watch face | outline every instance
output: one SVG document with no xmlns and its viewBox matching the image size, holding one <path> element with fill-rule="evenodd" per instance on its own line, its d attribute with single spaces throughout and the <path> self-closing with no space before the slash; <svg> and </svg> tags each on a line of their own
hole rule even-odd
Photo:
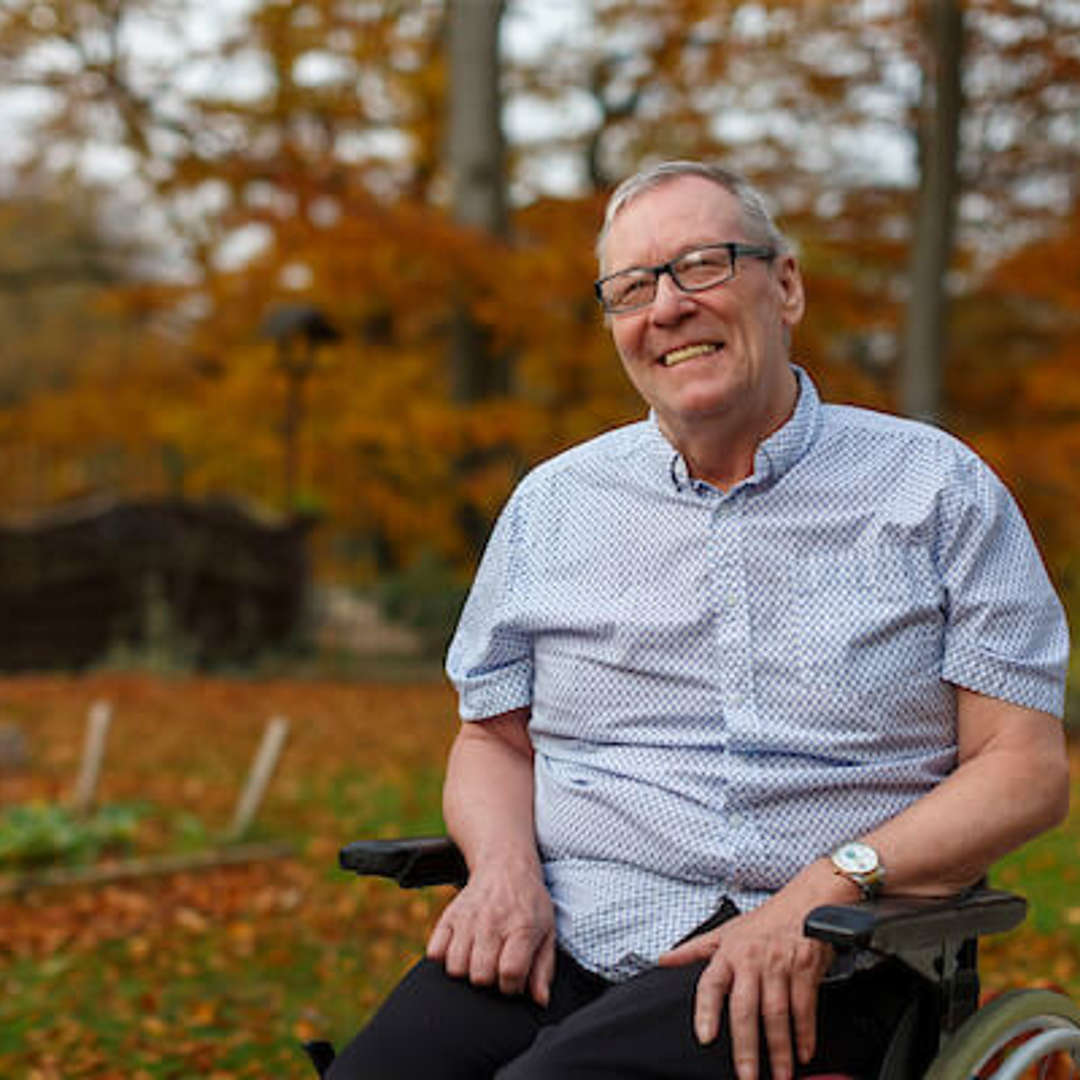
<svg viewBox="0 0 1080 1080">
<path fill-rule="evenodd" d="M 879 861 L 876 851 L 867 845 L 860 843 L 855 842 L 844 845 L 835 852 L 833 859 L 838 868 L 847 873 L 862 874 L 870 874 L 878 867 Z"/>
</svg>

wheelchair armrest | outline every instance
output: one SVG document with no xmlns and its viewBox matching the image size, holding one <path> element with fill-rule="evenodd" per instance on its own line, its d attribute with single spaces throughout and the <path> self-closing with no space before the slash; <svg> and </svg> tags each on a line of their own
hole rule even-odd
<svg viewBox="0 0 1080 1080">
<path fill-rule="evenodd" d="M 467 879 L 468 873 L 464 857 L 449 837 L 416 837 L 399 839 L 357 841 L 342 848 L 339 853 L 340 868 L 365 876 L 380 876 L 394 879 L 402 888 L 415 888 L 442 884 L 463 885 Z"/>
<path fill-rule="evenodd" d="M 1025 919 L 1027 904 L 1023 897 L 981 886 L 949 898 L 886 896 L 849 905 L 829 905 L 812 910 L 804 922 L 804 934 L 825 941 L 842 950 L 864 948 L 887 954 L 935 947 L 946 941 L 956 942 L 1013 929 Z"/>
</svg>

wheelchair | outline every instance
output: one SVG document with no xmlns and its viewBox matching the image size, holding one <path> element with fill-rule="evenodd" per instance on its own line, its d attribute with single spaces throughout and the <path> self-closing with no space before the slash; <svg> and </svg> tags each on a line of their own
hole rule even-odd
<svg viewBox="0 0 1080 1080">
<path fill-rule="evenodd" d="M 918 975 L 918 990 L 901 1016 L 874 1080 L 1062 1080 L 1080 1076 L 1080 1009 L 1067 996 L 1044 988 L 1009 991 L 978 1008 L 977 947 L 980 936 L 1011 930 L 1026 916 L 1026 901 L 1020 896 L 979 885 L 949 899 L 886 897 L 845 905 L 820 907 L 809 914 L 804 925 L 806 935 L 828 942 L 836 949 L 838 977 L 855 970 L 860 951 L 898 958 Z M 405 889 L 447 884 L 462 886 L 468 877 L 465 862 L 457 847 L 447 837 L 423 837 L 397 840 L 358 841 L 340 849 L 340 868 L 362 876 L 375 875 L 392 879 Z M 316 1040 L 302 1047 L 322 1077 L 335 1057 L 332 1044 Z M 804 1080 L 856 1080 L 833 1075 Z"/>
</svg>

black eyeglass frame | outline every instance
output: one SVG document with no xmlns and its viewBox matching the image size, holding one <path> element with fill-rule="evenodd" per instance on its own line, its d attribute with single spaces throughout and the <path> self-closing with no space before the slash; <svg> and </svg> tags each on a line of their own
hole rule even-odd
<svg viewBox="0 0 1080 1080">
<path fill-rule="evenodd" d="M 729 281 L 736 275 L 738 257 L 756 258 L 771 261 L 779 253 L 772 247 L 735 242 L 724 242 L 699 246 L 682 252 L 669 261 L 651 266 L 636 266 L 625 268 L 594 281 L 594 292 L 606 314 L 619 315 L 643 309 L 653 303 L 656 297 L 656 291 L 649 300 L 627 307 L 609 308 L 604 299 L 603 288 L 605 283 L 628 274 L 652 273 L 654 285 L 658 288 L 660 276 L 666 272 L 678 288 L 685 293 L 703 292 Z M 722 248 L 728 252 L 730 264 L 730 274 L 704 285 L 686 286 L 679 278 L 675 268 L 677 264 L 693 254 Z"/>
</svg>

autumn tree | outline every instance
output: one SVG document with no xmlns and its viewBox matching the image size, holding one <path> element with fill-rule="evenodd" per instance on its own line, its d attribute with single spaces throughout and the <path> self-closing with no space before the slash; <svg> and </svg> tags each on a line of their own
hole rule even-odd
<svg viewBox="0 0 1080 1080">
<path fill-rule="evenodd" d="M 106 308 L 109 289 L 130 278 L 135 269 L 133 253 L 104 233 L 90 192 L 67 187 L 48 192 L 16 191 L 0 202 L 0 318 L 6 330 L 0 348 L 0 404 L 11 408 L 39 392 L 63 388 L 85 371 L 91 354 L 100 366 L 106 351 L 122 352 L 123 332 Z M 78 353 L 70 347 L 74 339 L 83 344 Z M 108 339 L 108 350 L 100 346 Z"/>
<path fill-rule="evenodd" d="M 1080 502 L 1080 307 L 1080 199 L 1056 233 L 1024 247 L 996 265 L 979 291 L 957 304 L 958 347 L 950 373 L 952 396 L 967 406 L 960 416 L 962 427 L 1014 487 L 1036 527 L 1055 578 L 1076 605 L 1080 602 L 1080 559 L 1076 510 Z"/>
<path fill-rule="evenodd" d="M 175 358 L 182 392 L 174 384 L 166 402 L 147 396 L 143 432 L 160 416 L 195 491 L 224 485 L 264 496 L 273 488 L 258 479 L 271 471 L 280 394 L 255 331 L 268 307 L 283 298 L 320 294 L 355 342 L 371 350 L 409 349 L 399 331 L 406 295 L 419 293 L 418 276 L 431 285 L 435 310 L 442 304 L 437 274 L 395 258 L 404 249 L 424 252 L 423 264 L 445 256 L 445 247 L 425 234 L 432 217 L 394 213 L 397 199 L 427 203 L 440 155 L 443 93 L 440 63 L 441 5 L 368 6 L 344 11 L 325 5 L 260 4 L 208 46 L 187 40 L 186 5 L 165 0 L 78 0 L 74 3 L 10 4 L 0 17 L 4 80 L 49 88 L 55 106 L 43 127 L 41 167 L 48 166 L 46 147 L 76 147 L 104 131 L 130 156 L 141 211 L 153 208 L 171 232 L 182 273 L 130 294 L 130 313 L 152 305 L 173 334 L 167 341 L 144 338 L 143 349 Z M 336 401 L 378 399 L 362 387 L 350 393 L 330 374 Z M 335 258 L 330 249 L 351 238 L 362 246 Z M 238 245 L 250 272 L 234 274 Z M 438 395 L 446 380 L 437 376 L 426 393 Z M 214 414 L 230 415 L 241 424 L 216 424 Z M 386 220 L 397 216 L 403 224 L 396 230 Z M 391 410 L 378 414 L 384 430 Z"/>
<path fill-rule="evenodd" d="M 852 289 L 851 320 L 829 319 L 828 331 L 819 334 L 814 311 L 805 336 L 832 382 L 859 396 L 878 393 L 859 373 L 888 387 L 889 396 L 912 400 L 899 371 L 915 374 L 921 362 L 932 401 L 946 325 L 940 313 L 948 267 L 984 266 L 1015 244 L 1060 220 L 1076 187 L 1080 83 L 1077 61 L 1080 4 L 1034 5 L 1016 0 L 970 0 L 962 5 L 934 0 L 906 5 L 784 4 L 625 3 L 611 0 L 591 6 L 591 33 L 566 33 L 512 76 L 515 89 L 570 111 L 585 96 L 592 98 L 591 121 L 572 124 L 555 148 L 562 154 L 577 153 L 582 183 L 605 184 L 648 156 L 722 156 L 762 183 L 803 245 L 808 263 L 828 275 L 830 298 Z M 907 315 L 908 362 L 900 363 L 898 326 L 905 321 Z M 848 339 L 847 363 L 840 363 L 842 336 Z M 938 412 L 916 402 L 908 411 Z"/>
<path fill-rule="evenodd" d="M 588 289 L 595 271 L 590 250 L 605 188 L 647 158 L 720 156 L 762 183 L 800 246 L 813 300 L 796 344 L 832 396 L 888 405 L 897 397 L 898 331 L 906 305 L 918 175 L 919 115 L 929 68 L 913 4 L 714 3 L 703 0 L 603 0 L 583 6 L 575 26 L 523 57 L 501 56 L 502 105 L 519 118 L 538 108 L 560 119 L 541 137 L 517 127 L 500 151 L 491 46 L 500 6 L 423 0 L 352 5 L 255 3 L 205 41 L 192 36 L 183 0 L 13 0 L 0 11 L 0 80 L 47 89 L 52 108 L 39 143 L 41 168 L 78 160 L 78 147 L 107 139 L 131 160 L 128 201 L 171 244 L 167 270 L 124 294 L 139 331 L 139 371 L 92 402 L 124 420 L 127 452 L 158 456 L 166 446 L 190 493 L 231 490 L 270 500 L 280 488 L 282 384 L 257 329 L 269 308 L 286 300 L 317 304 L 344 334 L 341 344 L 323 351 L 309 388 L 303 495 L 333 521 L 318 557 L 376 570 L 406 562 L 427 545 L 462 563 L 471 556 L 456 507 L 464 499 L 482 520 L 500 503 L 518 468 L 641 409 L 619 371 Z M 1033 5 L 1017 0 L 965 2 L 964 109 L 959 128 L 956 242 L 948 279 L 955 301 L 945 419 L 984 440 L 1011 399 L 1015 367 L 1038 368 L 1038 357 L 975 347 L 1007 309 L 1022 334 L 1025 305 L 981 306 L 995 264 L 1033 240 L 1053 237 L 1075 196 L 1080 85 L 1077 4 Z M 463 109 L 489 138 L 480 176 L 489 214 L 474 221 L 461 209 L 454 156 L 449 91 L 470 85 L 452 77 L 454 41 L 486 50 L 473 88 L 488 87 L 483 126 L 475 104 Z M 71 450 L 90 437 L 73 402 L 90 387 L 72 390 L 2 418 L 11 439 L 69 430 Z M 485 348 L 461 350 L 477 368 L 446 362 L 462 305 Z M 482 17 L 486 33 L 453 37 L 453 18 Z M 524 1 L 502 11 L 502 29 L 529 6 Z M 478 465 L 464 474 L 453 466 L 467 454 Z M 514 197 L 500 208 L 500 174 Z"/>
</svg>

